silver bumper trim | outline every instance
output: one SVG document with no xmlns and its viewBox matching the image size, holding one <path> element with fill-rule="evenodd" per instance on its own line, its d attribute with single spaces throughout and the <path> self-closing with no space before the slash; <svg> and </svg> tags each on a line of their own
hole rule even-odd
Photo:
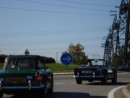
<svg viewBox="0 0 130 98">
<path fill-rule="evenodd" d="M 105 76 L 74 76 L 74 78 L 103 78 Z"/>
<path fill-rule="evenodd" d="M 4 86 L 0 89 L 38 89 L 46 87 L 43 85 L 39 85 L 41 86 L 30 86 L 32 87 L 26 86 Z"/>
</svg>

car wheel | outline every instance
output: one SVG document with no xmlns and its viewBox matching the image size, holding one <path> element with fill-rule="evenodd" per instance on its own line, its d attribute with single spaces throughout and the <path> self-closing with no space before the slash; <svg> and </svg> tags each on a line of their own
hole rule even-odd
<svg viewBox="0 0 130 98">
<path fill-rule="evenodd" d="M 3 93 L 1 91 L 0 93 L 0 98 L 4 97 L 3 96 Z"/>
<path fill-rule="evenodd" d="M 111 83 L 117 83 L 117 73 L 115 71 L 114 76 L 111 81 L 113 82 Z"/>
<path fill-rule="evenodd" d="M 51 80 L 51 86 L 47 91 L 47 93 L 51 94 L 52 93 L 53 93 L 54 84 L 53 77 L 52 75 Z"/>
<path fill-rule="evenodd" d="M 102 82 L 103 84 L 107 84 L 107 73 L 105 71 L 104 76 Z"/>
<path fill-rule="evenodd" d="M 82 80 L 80 79 L 76 79 L 76 83 L 78 84 L 82 84 Z"/>
</svg>

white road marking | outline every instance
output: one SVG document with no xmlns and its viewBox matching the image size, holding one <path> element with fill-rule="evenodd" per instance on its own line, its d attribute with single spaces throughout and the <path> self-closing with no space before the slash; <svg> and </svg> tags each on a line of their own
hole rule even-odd
<svg viewBox="0 0 130 98">
<path fill-rule="evenodd" d="M 125 86 L 120 86 L 116 88 L 115 88 L 109 92 L 108 97 L 109 98 L 114 98 L 114 93 L 119 89 L 124 87 Z"/>
</svg>

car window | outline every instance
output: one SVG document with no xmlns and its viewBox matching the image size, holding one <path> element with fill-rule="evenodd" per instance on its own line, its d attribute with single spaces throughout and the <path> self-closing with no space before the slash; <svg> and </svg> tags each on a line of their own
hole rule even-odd
<svg viewBox="0 0 130 98">
<path fill-rule="evenodd" d="M 38 68 L 43 68 L 42 62 L 39 60 L 37 60 L 37 64 Z"/>
<path fill-rule="evenodd" d="M 12 58 L 14 59 L 10 59 L 8 65 L 7 63 L 6 69 L 33 69 L 37 68 L 36 65 L 36 60 L 33 58 Z"/>
<path fill-rule="evenodd" d="M 29 63 L 28 59 L 19 59 L 18 62 L 17 67 L 21 69 L 24 69 L 29 68 Z"/>
<path fill-rule="evenodd" d="M 17 60 L 13 58 L 11 59 L 9 59 L 9 61 L 6 67 L 6 69 L 12 69 L 16 67 L 16 64 Z"/>
</svg>

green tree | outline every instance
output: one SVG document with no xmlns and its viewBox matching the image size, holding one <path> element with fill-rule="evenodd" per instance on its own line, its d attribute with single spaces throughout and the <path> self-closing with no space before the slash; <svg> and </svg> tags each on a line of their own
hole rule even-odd
<svg viewBox="0 0 130 98">
<path fill-rule="evenodd" d="M 68 48 L 67 51 L 73 55 L 73 63 L 76 64 L 81 64 L 85 63 L 88 58 L 85 54 L 84 51 L 84 46 L 79 43 L 75 45 L 72 43 L 71 43 Z"/>
</svg>

